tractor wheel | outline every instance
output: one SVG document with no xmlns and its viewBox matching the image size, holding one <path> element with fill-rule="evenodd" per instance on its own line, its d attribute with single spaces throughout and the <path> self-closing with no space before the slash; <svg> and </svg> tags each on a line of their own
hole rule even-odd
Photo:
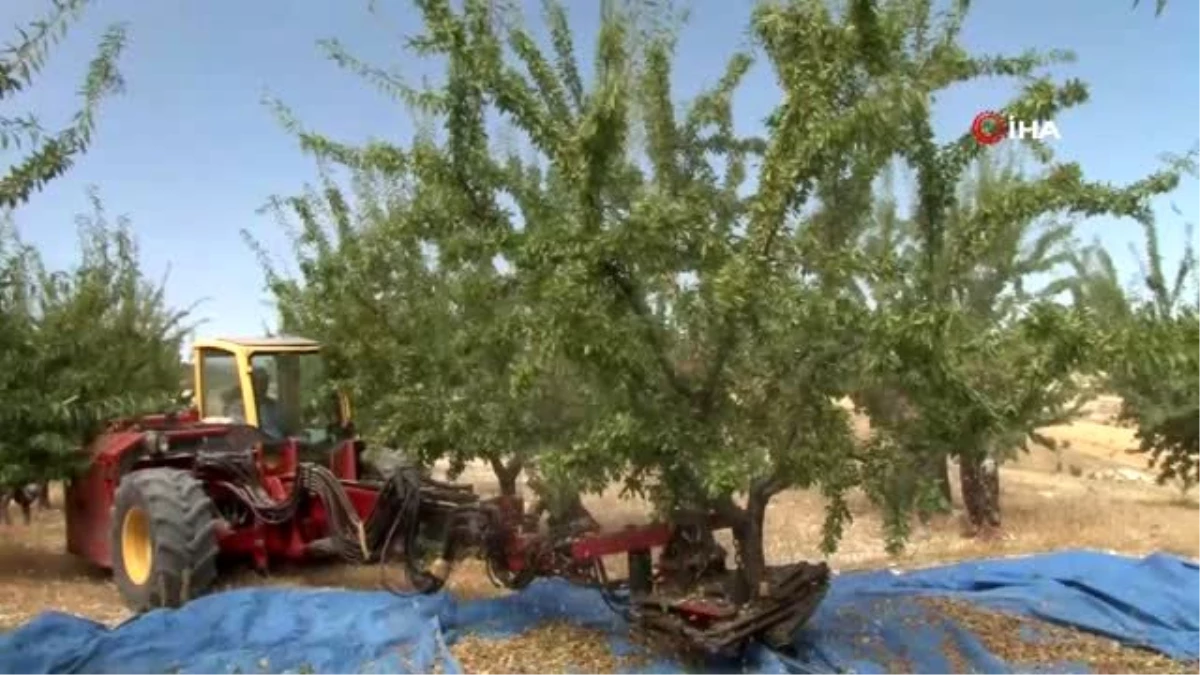
<svg viewBox="0 0 1200 675">
<path fill-rule="evenodd" d="M 125 602 L 134 610 L 139 612 L 162 607 L 176 607 L 211 590 L 217 576 L 216 561 L 218 550 L 215 529 L 214 507 L 201 482 L 185 471 L 163 468 L 135 470 L 122 478 L 116 494 L 111 538 L 114 580 Z"/>
</svg>

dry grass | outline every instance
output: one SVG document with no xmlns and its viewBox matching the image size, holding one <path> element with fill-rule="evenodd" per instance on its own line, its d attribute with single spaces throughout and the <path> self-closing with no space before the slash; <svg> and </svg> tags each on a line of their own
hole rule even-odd
<svg viewBox="0 0 1200 675">
<path fill-rule="evenodd" d="M 964 537 L 959 515 L 944 517 L 916 529 L 907 551 L 899 557 L 887 557 L 880 541 L 881 520 L 860 494 L 850 499 L 854 521 L 829 563 L 841 570 L 923 566 L 965 559 L 1013 555 L 1082 547 L 1140 555 L 1162 550 L 1196 559 L 1200 545 L 1196 499 L 1181 499 L 1176 491 L 1147 484 L 1121 484 L 1087 479 L 1090 470 L 1116 466 L 1142 468 L 1142 458 L 1124 453 L 1132 444 L 1132 432 L 1091 421 L 1046 430 L 1054 438 L 1070 442 L 1057 453 L 1041 448 L 1003 469 L 1004 535 L 985 540 Z M 60 510 L 37 513 L 33 526 L 0 527 L 0 630 L 13 628 L 44 610 L 70 611 L 111 625 L 128 617 L 109 579 L 63 553 L 64 527 Z M 454 647 L 469 672 L 563 672 L 567 658 L 582 659 L 591 672 L 609 672 L 619 664 L 602 639 L 556 623 L 504 641 L 507 648 L 480 636 L 467 636 Z M 775 498 L 768 512 L 767 556 L 773 562 L 818 558 L 823 502 L 819 495 L 792 490 Z M 246 571 L 230 576 L 224 586 L 301 585 L 377 589 L 381 570 L 332 565 L 280 571 L 265 578 Z M 614 489 L 605 494 L 584 499 L 602 524 L 614 526 L 645 521 L 648 511 L 646 504 L 619 499 Z M 451 579 L 450 590 L 461 597 L 485 597 L 500 594 L 487 580 L 481 565 L 465 562 Z M 495 481 L 485 467 L 473 467 L 461 479 L 476 484 L 481 493 L 495 491 Z M 1080 467 L 1079 477 L 1066 470 L 1070 466 Z"/>
<path fill-rule="evenodd" d="M 33 525 L 0 526 L 0 630 L 9 629 L 23 623 L 41 611 L 54 610 L 79 614 L 111 625 L 130 616 L 119 600 L 116 589 L 108 575 L 65 553 L 65 525 L 60 511 L 36 513 Z M 62 504 L 60 496 L 55 504 Z"/>
</svg>

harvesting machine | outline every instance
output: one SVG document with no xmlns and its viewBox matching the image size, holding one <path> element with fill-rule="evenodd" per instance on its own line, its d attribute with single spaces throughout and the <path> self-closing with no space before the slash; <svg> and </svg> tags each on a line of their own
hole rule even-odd
<svg viewBox="0 0 1200 675">
<path fill-rule="evenodd" d="M 432 594 L 442 587 L 454 563 L 470 555 L 483 560 L 495 584 L 517 590 L 539 577 L 556 576 L 597 588 L 610 605 L 640 627 L 662 632 L 711 653 L 732 653 L 757 637 L 781 647 L 814 610 L 826 591 L 830 572 L 824 564 L 799 563 L 771 570 L 768 583 L 748 594 L 738 585 L 712 532 L 725 525 L 707 514 L 607 532 L 563 526 L 544 528 L 530 520 L 520 497 L 481 498 L 470 486 L 437 481 L 417 467 L 402 466 L 385 475 L 364 460 L 364 443 L 353 430 L 349 398 L 327 387 L 319 343 L 298 338 L 200 340 L 193 346 L 194 390 L 185 410 L 116 422 L 90 446 L 88 468 L 67 485 L 66 502 L 68 550 L 112 571 L 122 598 L 136 611 L 179 605 L 214 588 L 219 561 L 248 562 L 262 572 L 275 562 L 336 558 L 355 564 L 401 565 L 407 584 L 391 590 Z M 608 577 L 604 558 L 625 555 L 630 573 L 618 581 Z"/>
</svg>

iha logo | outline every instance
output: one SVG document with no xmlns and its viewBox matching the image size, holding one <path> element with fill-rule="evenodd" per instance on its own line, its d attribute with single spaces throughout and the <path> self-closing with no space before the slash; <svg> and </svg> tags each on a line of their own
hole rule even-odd
<svg viewBox="0 0 1200 675">
<path fill-rule="evenodd" d="M 1015 119 L 994 111 L 984 111 L 975 116 L 971 126 L 971 134 L 980 145 L 991 146 L 1005 139 L 1018 140 L 1031 138 L 1039 141 L 1048 138 L 1061 140 L 1061 134 L 1054 122 L 1038 120 L 1029 121 Z"/>
</svg>

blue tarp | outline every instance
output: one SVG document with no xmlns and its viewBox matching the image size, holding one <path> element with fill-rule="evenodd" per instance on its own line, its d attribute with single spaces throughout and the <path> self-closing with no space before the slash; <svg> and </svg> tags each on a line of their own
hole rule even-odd
<svg viewBox="0 0 1200 675">
<path fill-rule="evenodd" d="M 0 637 L 0 671 L 31 673 L 102 672 L 408 672 L 460 672 L 446 648 L 463 634 L 515 634 L 549 620 L 561 619 L 610 633 L 615 652 L 628 648 L 625 627 L 595 593 L 557 580 L 538 581 L 521 593 L 492 600 L 458 601 L 447 595 L 407 598 L 384 593 L 331 590 L 244 589 L 207 596 L 175 611 L 153 611 L 113 629 L 74 616 L 49 612 Z M 1200 640 L 1200 575 L 1195 563 L 1163 554 L 1137 559 L 1080 551 L 1002 560 L 978 561 L 902 574 L 881 571 L 836 576 L 826 601 L 796 638 L 796 657 L 785 657 L 755 646 L 742 664 L 711 664 L 716 672 L 884 672 L 899 662 L 916 672 L 954 672 L 966 666 L 976 672 L 1029 672 L 1030 665 L 1002 663 L 963 627 L 919 609 L 925 605 L 904 600 L 921 595 L 948 596 L 1101 634 L 1128 644 L 1152 648 L 1179 660 L 1197 660 Z M 640 672 L 684 672 L 681 663 L 632 661 Z M 948 663 L 945 654 L 948 640 L 968 663 Z M 1080 672 L 1078 665 L 1056 664 L 1055 670 Z"/>
</svg>

